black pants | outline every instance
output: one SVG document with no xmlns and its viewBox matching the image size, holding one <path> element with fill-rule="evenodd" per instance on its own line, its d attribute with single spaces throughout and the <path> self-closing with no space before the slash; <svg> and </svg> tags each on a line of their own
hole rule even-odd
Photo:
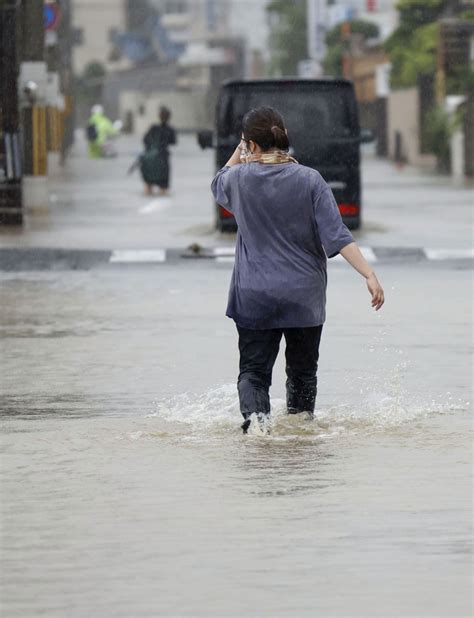
<svg viewBox="0 0 474 618">
<path fill-rule="evenodd" d="M 269 388 L 271 384 L 273 367 L 278 354 L 281 338 L 283 334 L 286 342 L 286 371 L 287 377 L 286 386 L 288 411 L 292 413 L 305 411 L 313 413 L 317 391 L 317 370 L 319 354 L 319 347 L 322 329 L 322 325 L 315 327 L 281 329 L 251 330 L 237 326 L 239 335 L 240 369 L 238 381 L 238 389 L 241 413 L 246 418 L 253 414 L 270 414 Z"/>
</svg>

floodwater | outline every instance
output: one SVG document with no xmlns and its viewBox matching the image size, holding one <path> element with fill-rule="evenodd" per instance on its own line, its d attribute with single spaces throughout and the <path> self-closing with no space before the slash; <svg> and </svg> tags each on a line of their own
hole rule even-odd
<svg viewBox="0 0 474 618">
<path fill-rule="evenodd" d="M 2 448 L 1 469 L 2 617 L 22 617 L 284 616 L 294 618 L 301 616 L 471 616 L 472 563 L 470 321 L 471 306 L 465 301 L 471 274 L 468 270 L 388 267 L 378 269 L 389 294 L 382 314 L 368 313 L 368 296 L 356 275 L 336 266 L 331 274 L 330 317 L 323 336 L 317 422 L 285 416 L 282 364 L 276 367 L 272 399 L 274 419 L 273 435 L 240 435 L 235 379 L 237 366 L 235 333 L 231 322 L 222 317 L 229 267 L 201 265 L 195 267 L 68 273 L 2 275 Z M 349 293 L 353 300 L 350 314 L 344 301 Z"/>
</svg>

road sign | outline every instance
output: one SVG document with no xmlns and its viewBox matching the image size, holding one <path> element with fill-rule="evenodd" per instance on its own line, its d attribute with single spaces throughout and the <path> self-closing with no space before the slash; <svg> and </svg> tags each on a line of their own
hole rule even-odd
<svg viewBox="0 0 474 618">
<path fill-rule="evenodd" d="M 44 18 L 44 27 L 46 31 L 50 31 L 54 30 L 58 27 L 60 19 L 60 10 L 58 5 L 54 3 L 49 3 L 44 5 L 44 10 L 43 14 Z"/>
</svg>

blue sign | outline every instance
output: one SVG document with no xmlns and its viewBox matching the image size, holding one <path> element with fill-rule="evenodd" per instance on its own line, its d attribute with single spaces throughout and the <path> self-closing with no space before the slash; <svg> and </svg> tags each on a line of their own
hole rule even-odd
<svg viewBox="0 0 474 618">
<path fill-rule="evenodd" d="M 43 17 L 44 21 L 44 26 L 45 30 L 54 30 L 58 26 L 59 20 L 59 9 L 58 5 L 54 4 L 45 4 L 44 7 Z"/>
</svg>

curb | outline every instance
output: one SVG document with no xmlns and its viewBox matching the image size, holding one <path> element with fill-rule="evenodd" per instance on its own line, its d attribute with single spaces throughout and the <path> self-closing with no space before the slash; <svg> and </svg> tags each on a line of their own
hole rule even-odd
<svg viewBox="0 0 474 618">
<path fill-rule="evenodd" d="M 159 264 L 192 261 L 211 261 L 221 263 L 234 263 L 235 247 L 216 247 L 206 248 L 195 244 L 185 249 L 171 248 L 128 250 L 80 250 L 41 248 L 0 248 L 0 271 L 84 270 L 106 265 L 143 264 Z M 380 263 L 397 262 L 412 262 L 470 260 L 474 259 L 474 249 L 440 249 L 400 247 L 361 247 L 360 248 L 367 261 Z M 341 255 L 330 259 L 330 263 L 345 262 Z"/>
</svg>

